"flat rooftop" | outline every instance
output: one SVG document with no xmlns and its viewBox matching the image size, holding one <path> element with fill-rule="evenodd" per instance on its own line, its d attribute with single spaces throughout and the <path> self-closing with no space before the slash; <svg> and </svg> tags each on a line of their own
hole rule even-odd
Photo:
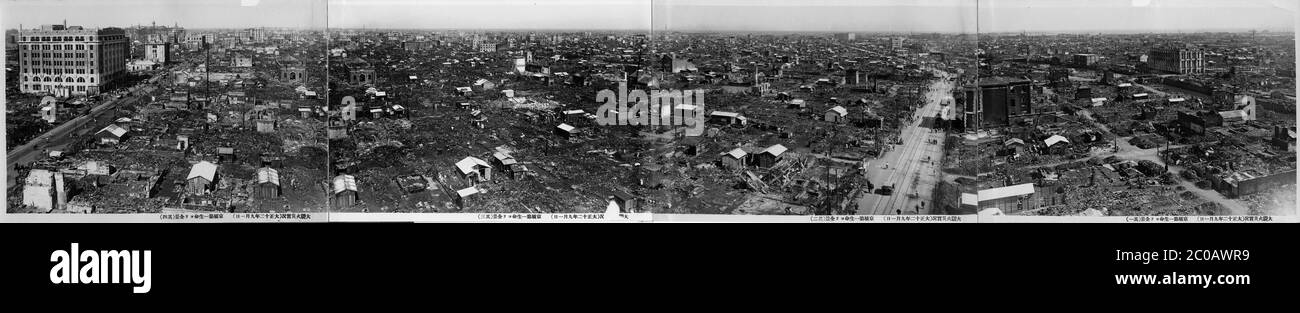
<svg viewBox="0 0 1300 313">
<path fill-rule="evenodd" d="M 983 87 L 992 87 L 1009 85 L 1016 84 L 1029 84 L 1033 81 L 1026 79 L 1007 77 L 986 77 L 978 79 L 978 86 Z"/>
</svg>

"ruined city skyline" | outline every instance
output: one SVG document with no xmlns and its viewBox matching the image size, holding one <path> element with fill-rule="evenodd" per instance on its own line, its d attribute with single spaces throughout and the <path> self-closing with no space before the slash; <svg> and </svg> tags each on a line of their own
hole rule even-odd
<svg viewBox="0 0 1300 313">
<path fill-rule="evenodd" d="M 752 1 L 718 0 L 628 0 L 606 1 L 578 0 L 524 1 L 512 0 L 465 1 L 453 0 L 425 1 L 393 0 L 307 0 L 257 1 L 252 7 L 235 0 L 205 0 L 180 3 L 162 0 L 136 0 L 107 3 L 83 0 L 45 1 L 12 0 L 0 3 L 6 13 L 0 16 L 5 29 L 34 28 L 67 20 L 69 24 L 95 28 L 146 25 L 152 22 L 162 25 L 182 24 L 191 29 L 245 28 L 250 27 L 300 28 L 454 30 L 576 30 L 734 32 L 983 33 L 1047 32 L 1057 33 L 1173 33 L 1265 30 L 1286 32 L 1295 30 L 1296 3 L 1290 1 L 1262 0 L 1131 1 L 1127 0 L 1091 1 L 958 0 L 903 1 L 895 0 L 859 1 L 827 0 L 792 3 L 768 0 Z M 66 6 L 87 7 L 91 10 L 57 10 Z M 19 15 L 12 12 L 34 12 Z"/>
<path fill-rule="evenodd" d="M 1232 33 L 1194 33 L 1189 25 L 1162 17 L 1190 17 L 1202 27 L 1278 24 L 1258 11 L 1293 17 L 1293 8 L 1268 0 L 1231 4 L 1223 1 L 1110 1 L 1085 9 L 1065 1 L 813 1 L 806 3 L 779 1 L 522 0 L 413 2 L 412 1 L 206 1 L 197 6 L 164 4 L 190 15 L 215 5 L 235 10 L 280 10 L 329 25 L 328 30 L 241 25 L 210 30 L 189 22 L 109 29 L 70 18 L 66 23 L 93 29 L 54 27 L 6 34 L 7 213 L 284 214 L 310 220 L 314 213 L 439 213 L 430 218 L 650 220 L 655 215 L 757 215 L 814 222 L 873 215 L 884 221 L 964 222 L 1024 217 L 1111 218 L 1294 215 L 1296 43 L 1291 32 L 1262 35 L 1254 28 Z M 42 24 L 62 24 L 61 11 L 76 16 L 103 6 L 68 0 L 78 8 L 30 5 L 4 16 L 46 16 Z M 1084 35 L 1037 36 L 1056 24 L 1095 28 L 1100 21 L 1112 30 Z M 1175 29 L 1136 36 L 1112 34 L 1124 27 Z M 610 123 L 656 116 L 682 123 Z M 297 12 L 292 4 L 319 4 L 320 14 Z M 157 0 L 138 0 L 126 6 L 165 5 Z M 1215 11 L 1220 21 L 1194 18 Z M 957 36 L 943 29 L 974 30 Z"/>
</svg>

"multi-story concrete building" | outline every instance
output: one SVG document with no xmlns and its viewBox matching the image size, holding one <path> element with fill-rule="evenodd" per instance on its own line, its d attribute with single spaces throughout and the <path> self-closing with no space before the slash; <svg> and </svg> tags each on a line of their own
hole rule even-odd
<svg viewBox="0 0 1300 313">
<path fill-rule="evenodd" d="M 44 25 L 38 30 L 20 30 L 19 42 L 21 69 L 19 85 L 22 93 L 49 93 L 62 97 L 77 95 L 98 94 L 104 86 L 111 84 L 126 73 L 126 61 L 129 52 L 128 39 L 121 28 L 86 29 L 79 26 L 53 25 Z"/>
<path fill-rule="evenodd" d="M 1150 51 L 1148 59 L 1148 67 L 1155 70 L 1172 73 L 1183 74 L 1201 73 L 1205 71 L 1204 51 L 1200 49 L 1190 46 L 1178 46 L 1174 45 L 1159 47 Z"/>
<path fill-rule="evenodd" d="M 171 43 L 178 44 L 184 41 L 188 36 L 185 29 L 178 26 L 174 26 L 171 31 L 172 34 L 171 39 Z"/>
<path fill-rule="evenodd" d="M 10 29 L 5 31 L 5 48 L 9 48 L 11 47 L 15 48 L 18 43 L 18 39 L 19 35 L 17 29 Z"/>
<path fill-rule="evenodd" d="M 18 32 L 15 28 L 10 30 L 6 30 L 5 37 L 5 67 L 17 70 L 21 70 L 20 64 L 18 56 L 19 55 L 18 44 Z"/>
<path fill-rule="evenodd" d="M 266 42 L 267 38 L 267 32 L 265 29 L 257 28 L 251 28 L 246 30 L 246 34 L 243 36 L 241 36 L 241 39 L 246 39 L 243 41 L 254 43 L 262 43 Z"/>
<path fill-rule="evenodd" d="M 977 84 L 964 87 L 959 97 L 963 102 L 964 119 L 967 131 L 977 131 L 992 127 L 998 127 L 1010 125 L 1012 117 L 1033 114 L 1031 103 L 1032 81 L 1021 79 L 998 77 L 980 78 Z"/>
<path fill-rule="evenodd" d="M 306 72 L 305 68 L 301 63 L 295 62 L 285 64 L 281 64 L 281 68 L 280 79 L 287 82 L 294 83 L 299 83 L 306 80 Z"/>
<path fill-rule="evenodd" d="M 171 54 L 171 48 L 169 43 L 151 43 L 144 45 L 145 49 L 145 54 L 143 59 L 155 62 L 159 64 L 167 64 L 173 61 Z"/>
<path fill-rule="evenodd" d="M 1073 63 L 1078 66 L 1085 66 L 1083 67 L 1091 66 L 1098 62 L 1100 58 L 1097 54 L 1075 54 L 1073 57 Z"/>
<path fill-rule="evenodd" d="M 142 25 L 133 26 L 125 29 L 127 36 L 143 43 L 179 43 L 186 37 L 185 30 L 177 25 L 171 27 L 163 26 L 159 26 L 155 23 L 146 26 Z"/>
<path fill-rule="evenodd" d="M 173 44 L 180 43 L 185 31 L 177 26 L 160 26 L 155 23 L 148 25 L 136 25 L 124 29 L 127 37 L 132 39 L 130 44 L 130 59 L 146 59 L 147 48 L 149 44 L 171 43 Z M 151 60 L 160 64 L 165 63 L 159 60 Z"/>
</svg>

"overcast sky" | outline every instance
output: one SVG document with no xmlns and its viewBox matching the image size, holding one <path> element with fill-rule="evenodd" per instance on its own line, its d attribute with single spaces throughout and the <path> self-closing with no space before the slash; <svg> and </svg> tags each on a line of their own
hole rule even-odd
<svg viewBox="0 0 1300 313">
<path fill-rule="evenodd" d="M 171 25 L 175 22 L 186 28 L 232 28 L 262 26 L 275 27 L 325 28 L 325 2 L 321 0 L 93 0 L 0 0 L 0 19 L 5 29 L 17 28 L 21 23 L 24 28 L 35 28 L 43 24 L 61 24 L 65 18 L 68 24 L 89 27 L 125 27 L 138 24 L 145 25 L 155 22 L 160 25 Z M 251 2 L 256 6 L 243 6 L 244 2 Z"/>
<path fill-rule="evenodd" d="M 1265 29 L 1293 31 L 1297 7 L 1295 0 L 933 0 L 505 0 L 112 0 L 0 0 L 4 28 L 29 27 L 63 22 L 90 27 L 125 26 L 155 22 L 166 26 L 178 21 L 181 26 L 193 28 L 230 27 L 324 27 L 327 7 L 330 27 L 345 28 L 512 29 L 587 29 L 720 31 L 909 32 L 975 32 L 977 21 L 981 32 L 1157 31 L 1162 32 Z"/>
<path fill-rule="evenodd" d="M 951 32 L 974 33 L 978 14 L 979 32 L 1144 31 L 1170 32 L 1231 29 L 1236 30 L 1261 29 L 1294 30 L 1297 2 L 1293 0 L 950 0 L 819 0 L 797 1 L 767 0 L 654 0 L 654 30 L 687 30 L 828 31 L 899 32 Z"/>
<path fill-rule="evenodd" d="M 835 0 L 780 1 L 764 0 L 743 1 L 733 0 L 654 0 L 654 30 L 673 30 L 692 31 L 705 30 L 728 31 L 795 31 L 930 32 L 975 32 L 975 0 L 865 1 Z"/>
<path fill-rule="evenodd" d="M 1061 31 L 1139 31 L 1190 32 L 1197 31 L 1266 29 L 1290 31 L 1294 30 L 1296 23 L 1297 2 L 1293 0 L 1116 0 L 1090 1 L 1042 0 L 1031 1 L 1018 0 L 986 0 L 980 3 L 980 32 Z"/>
<path fill-rule="evenodd" d="M 648 30 L 651 24 L 650 0 L 423 0 L 330 0 L 330 27 L 470 29 L 589 29 Z"/>
</svg>

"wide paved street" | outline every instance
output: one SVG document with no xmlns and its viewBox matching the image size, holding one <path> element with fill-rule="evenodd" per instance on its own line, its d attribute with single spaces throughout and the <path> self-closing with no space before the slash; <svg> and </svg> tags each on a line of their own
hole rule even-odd
<svg viewBox="0 0 1300 313">
<path fill-rule="evenodd" d="M 902 144 L 889 151 L 881 158 L 870 161 L 866 166 L 868 180 L 877 187 L 889 185 L 894 185 L 894 191 L 892 195 L 887 196 L 864 192 L 857 200 L 858 214 L 873 215 L 901 214 L 915 214 L 927 212 L 925 208 L 918 208 L 923 202 L 925 206 L 932 206 L 932 193 L 935 186 L 941 178 L 937 164 L 943 157 L 944 132 L 930 128 L 931 119 L 941 112 L 945 99 L 951 98 L 953 83 L 947 79 L 948 74 L 942 72 L 940 78 L 931 83 L 924 97 L 924 105 L 917 110 L 912 120 L 906 124 L 901 134 Z"/>
</svg>

